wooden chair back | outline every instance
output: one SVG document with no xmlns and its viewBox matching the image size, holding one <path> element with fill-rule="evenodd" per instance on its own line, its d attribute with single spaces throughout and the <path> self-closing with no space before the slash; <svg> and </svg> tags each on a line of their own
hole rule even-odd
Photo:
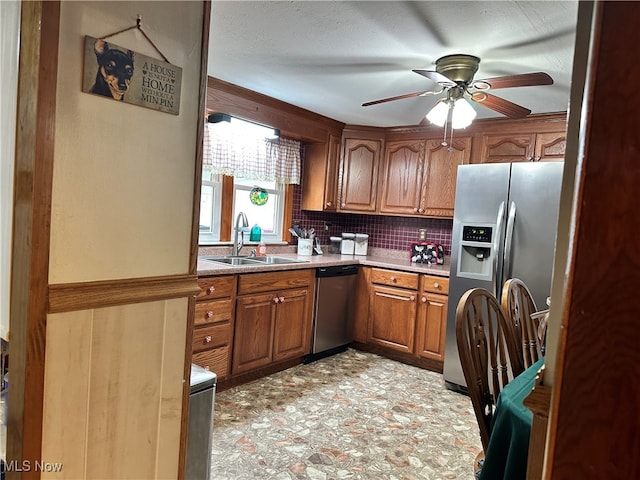
<svg viewBox="0 0 640 480">
<path fill-rule="evenodd" d="M 510 380 L 524 371 L 522 359 L 511 323 L 506 319 L 501 306 L 493 294 L 484 288 L 475 288 L 466 292 L 459 301 L 456 312 L 456 338 L 462 369 L 479 427 L 482 444 L 485 452 L 488 446 L 492 418 L 499 393 Z"/>
<path fill-rule="evenodd" d="M 513 278 L 506 281 L 503 288 L 501 301 L 504 312 L 514 326 L 516 337 L 522 351 L 523 362 L 526 369 L 541 358 L 542 353 L 538 335 L 538 325 L 531 315 L 537 311 L 535 302 L 529 290 L 523 281 L 517 278 Z"/>
</svg>

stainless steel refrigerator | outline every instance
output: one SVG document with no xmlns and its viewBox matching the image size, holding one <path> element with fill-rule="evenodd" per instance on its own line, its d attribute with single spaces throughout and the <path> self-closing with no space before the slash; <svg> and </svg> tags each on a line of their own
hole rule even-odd
<svg viewBox="0 0 640 480">
<path fill-rule="evenodd" d="M 466 392 L 466 384 L 460 364 L 456 341 L 455 324 L 456 309 L 461 296 L 469 289 L 481 287 L 493 292 L 500 302 L 502 284 L 509 278 L 521 278 L 529 288 L 539 309 L 547 309 L 546 300 L 550 293 L 563 166 L 563 162 L 543 162 L 539 163 L 486 164 L 460 165 L 458 169 L 452 238 L 451 265 L 445 353 L 443 374 L 447 388 Z"/>
</svg>

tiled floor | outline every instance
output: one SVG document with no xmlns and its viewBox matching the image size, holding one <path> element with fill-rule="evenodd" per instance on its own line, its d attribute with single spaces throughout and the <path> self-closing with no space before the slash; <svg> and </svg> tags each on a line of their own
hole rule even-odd
<svg viewBox="0 0 640 480">
<path fill-rule="evenodd" d="M 245 385 L 216 393 L 212 461 L 212 480 L 303 480 L 361 479 L 372 480 L 408 480 L 473 479 L 473 460 L 481 448 L 477 426 L 469 398 L 446 389 L 440 374 L 406 365 L 371 354 L 349 349 L 344 353 L 306 365 L 301 365 Z"/>
</svg>

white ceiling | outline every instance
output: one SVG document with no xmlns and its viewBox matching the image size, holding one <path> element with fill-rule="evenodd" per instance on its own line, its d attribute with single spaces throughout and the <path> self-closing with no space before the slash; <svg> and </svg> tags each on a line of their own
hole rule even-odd
<svg viewBox="0 0 640 480">
<path fill-rule="evenodd" d="M 568 104 L 578 4 L 577 0 L 547 1 L 389 1 L 212 1 L 208 75 L 348 124 L 386 127 L 418 124 L 430 108 L 443 95 L 410 98 L 367 107 L 360 106 L 364 102 L 431 89 L 436 86 L 432 81 L 411 71 L 415 69 L 435 70 L 435 59 L 448 54 L 461 53 L 477 55 L 481 60 L 475 79 L 540 71 L 548 73 L 554 80 L 554 85 L 493 90 L 493 94 L 531 109 L 533 114 L 565 111 Z M 476 104 L 478 118 L 504 118 L 500 114 Z"/>
</svg>

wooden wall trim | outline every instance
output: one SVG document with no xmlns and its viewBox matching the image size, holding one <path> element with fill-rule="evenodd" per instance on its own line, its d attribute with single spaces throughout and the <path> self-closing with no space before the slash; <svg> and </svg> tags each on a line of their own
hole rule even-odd
<svg viewBox="0 0 640 480">
<path fill-rule="evenodd" d="M 639 138 L 640 126 L 640 97 L 626 94 L 621 102 L 619 90 L 611 88 L 611 78 L 624 78 L 627 85 L 640 83 L 640 69 L 631 67 L 628 60 L 640 56 L 640 5 L 636 2 L 603 2 L 595 2 L 588 71 L 580 124 L 580 140 L 570 249 L 566 277 L 565 297 L 552 397 L 544 478 L 559 480 L 581 478 L 609 480 L 640 478 L 638 451 L 640 444 L 640 417 L 638 413 L 640 358 L 638 323 L 640 316 L 638 289 L 640 282 L 640 243 L 632 232 L 640 225 L 637 193 L 640 186 Z M 602 232 L 597 238 L 598 250 L 607 252 L 607 261 L 593 262 L 594 231 Z"/>
<path fill-rule="evenodd" d="M 21 9 L 20 46 L 14 191 L 14 204 L 11 291 L 11 387 L 9 391 L 7 429 L 7 460 L 36 462 L 42 460 L 42 444 L 47 288 L 49 256 L 51 199 L 53 169 L 60 6 L 59 1 L 35 2 L 22 2 Z M 38 480 L 41 472 L 34 469 L 27 472 L 7 472 L 7 479 L 21 479 Z"/>
<path fill-rule="evenodd" d="M 196 274 L 179 275 L 85 282 L 65 284 L 53 284 L 49 286 L 49 298 L 48 313 L 57 313 L 107 307 L 121 305 L 195 296 L 200 291 Z"/>
<path fill-rule="evenodd" d="M 204 129 L 206 113 L 208 53 L 211 6 L 211 2 L 207 0 L 202 0 L 203 8 L 201 45 L 200 79 L 199 94 L 198 122 L 196 141 L 196 151 L 193 194 L 191 243 L 189 263 L 189 273 L 193 275 L 197 274 L 197 262 L 199 243 L 200 203 L 202 180 L 203 147 Z M 190 383 L 184 382 L 182 396 L 182 408 L 179 447 L 178 470 L 178 480 L 184 480 L 186 471 L 186 458 L 188 427 L 188 418 L 190 395 Z M 189 301 L 188 306 L 184 364 L 183 369 L 183 378 L 190 378 L 191 368 L 192 344 L 195 309 L 195 295 Z"/>
</svg>

